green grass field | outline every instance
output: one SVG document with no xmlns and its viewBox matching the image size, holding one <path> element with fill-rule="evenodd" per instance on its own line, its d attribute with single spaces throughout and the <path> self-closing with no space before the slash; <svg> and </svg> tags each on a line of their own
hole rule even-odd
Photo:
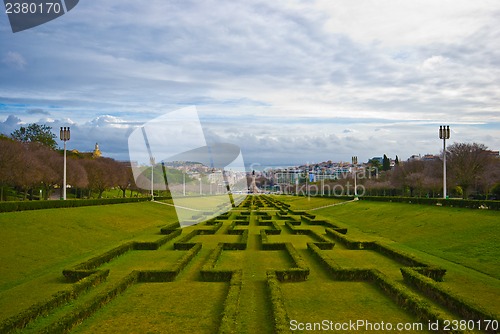
<svg viewBox="0 0 500 334">
<path fill-rule="evenodd" d="M 174 244 L 194 230 L 213 229 L 212 225 L 201 224 L 182 229 L 182 234 L 153 250 L 131 250 L 99 266 L 95 270 L 110 270 L 107 279 L 76 298 L 14 331 L 21 333 L 38 333 L 67 318 L 77 310 L 85 310 L 86 315 L 80 325 L 72 328 L 71 333 L 216 333 L 220 331 L 224 315 L 232 308 L 236 309 L 233 330 L 238 333 L 274 333 L 280 330 L 275 324 L 277 314 L 267 286 L 266 271 L 294 270 L 297 255 L 309 269 L 307 280 L 291 281 L 285 278 L 279 284 L 287 321 L 292 320 L 303 323 L 320 322 L 324 319 L 337 322 L 362 320 L 391 323 L 422 323 L 412 310 L 406 310 L 374 282 L 363 280 L 348 281 L 335 279 L 327 267 L 316 258 L 307 246 L 317 241 L 312 235 L 295 232 L 285 224 L 292 219 L 301 219 L 301 214 L 292 212 L 278 217 L 277 212 L 285 212 L 281 203 L 290 204 L 290 210 L 306 210 L 317 218 L 348 230 L 346 237 L 360 241 L 378 241 L 427 263 L 446 269 L 444 281 L 437 284 L 467 303 L 496 316 L 500 313 L 499 212 L 406 204 L 357 201 L 339 205 L 339 199 L 282 196 L 268 197 L 248 196 L 248 205 L 238 208 L 212 232 L 192 236 L 187 242 L 201 244 L 201 250 L 189 260 L 173 282 L 152 283 L 136 282 L 89 313 L 89 305 L 121 283 L 133 272 L 172 269 L 189 254 L 189 250 L 176 250 Z M 64 278 L 62 271 L 131 241 L 161 241 L 160 228 L 176 221 L 175 209 L 171 206 L 146 202 L 141 203 L 9 213 L 0 213 L 0 264 L 0 324 L 37 303 L 42 303 L 54 293 L 72 289 L 74 284 Z M 387 255 L 374 250 L 352 250 L 325 234 L 325 226 L 315 225 L 303 221 L 293 228 L 313 231 L 336 245 L 332 248 L 319 251 L 340 268 L 376 269 L 392 284 L 402 287 L 422 300 L 445 319 L 462 319 L 454 311 L 423 294 L 403 280 L 400 270 L 405 265 Z M 231 286 L 228 281 L 209 282 L 201 274 L 219 243 L 233 244 L 240 240 L 240 234 L 230 234 L 233 230 L 249 230 L 245 250 L 223 249 L 214 264 L 214 271 L 243 270 L 238 304 L 227 306 Z M 296 252 L 294 256 L 283 248 L 264 250 L 261 231 L 274 229 L 269 225 L 260 225 L 259 220 L 272 221 L 279 229 L 279 234 L 268 234 L 266 243 L 289 243 Z M 242 221 L 241 212 L 249 212 L 246 225 L 232 226 L 233 221 Z"/>
</svg>

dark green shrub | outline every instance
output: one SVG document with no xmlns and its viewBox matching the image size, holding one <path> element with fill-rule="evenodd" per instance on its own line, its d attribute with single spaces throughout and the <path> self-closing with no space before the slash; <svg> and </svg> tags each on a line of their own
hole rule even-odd
<svg viewBox="0 0 500 334">
<path fill-rule="evenodd" d="M 431 279 L 417 272 L 417 269 L 413 268 L 400 268 L 405 281 L 415 287 L 431 299 L 439 303 L 459 315 L 463 319 L 478 321 L 485 320 L 499 320 L 500 316 L 489 313 L 477 306 L 467 302 L 460 297 L 447 290 L 438 283 Z"/>
<path fill-rule="evenodd" d="M 228 334 L 237 333 L 237 320 L 239 312 L 241 291 L 242 283 L 242 270 L 238 270 L 233 272 L 230 281 L 229 286 L 229 290 L 224 303 L 224 309 L 220 327 L 218 332 L 221 333 Z"/>
<path fill-rule="evenodd" d="M 56 201 L 58 200 L 38 201 L 29 201 L 7 202 L 0 202 L 0 212 L 9 212 L 15 211 L 36 210 L 42 209 L 63 208 L 68 208 L 85 206 L 117 204 L 141 202 L 148 201 L 148 198 L 117 198 L 115 199 L 96 199 L 76 200 Z"/>
<path fill-rule="evenodd" d="M 275 272 L 271 271 L 267 271 L 267 279 L 266 281 L 269 292 L 270 300 L 271 303 L 274 321 L 274 333 L 290 333 L 290 328 L 289 326 L 290 320 L 287 312 L 285 306 L 279 280 Z"/>
<path fill-rule="evenodd" d="M 86 292 L 93 287 L 105 281 L 109 273 L 109 270 L 102 270 L 93 273 L 89 276 L 82 279 L 73 285 L 71 290 L 65 291 L 60 291 L 54 294 L 46 300 L 33 305 L 24 311 L 16 315 L 5 320 L 0 323 L 0 333 L 7 333 L 22 329 L 38 317 L 46 315 L 56 308 L 61 306 L 76 298 L 81 294 Z"/>
</svg>

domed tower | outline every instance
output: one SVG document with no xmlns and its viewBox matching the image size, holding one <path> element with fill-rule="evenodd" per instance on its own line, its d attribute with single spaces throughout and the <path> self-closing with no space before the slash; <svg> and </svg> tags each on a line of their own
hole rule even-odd
<svg viewBox="0 0 500 334">
<path fill-rule="evenodd" d="M 93 158 L 97 158 L 101 157 L 102 154 L 99 148 L 99 146 L 97 142 L 95 145 L 95 148 L 92 155 Z"/>
</svg>

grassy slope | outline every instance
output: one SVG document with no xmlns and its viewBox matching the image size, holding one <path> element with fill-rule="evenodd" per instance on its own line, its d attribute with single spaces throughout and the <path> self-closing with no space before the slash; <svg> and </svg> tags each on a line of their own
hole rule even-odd
<svg viewBox="0 0 500 334">
<path fill-rule="evenodd" d="M 379 240 L 391 243 L 394 247 L 446 268 L 448 272 L 445 278 L 446 286 L 459 295 L 474 303 L 478 304 L 497 314 L 500 307 L 500 268 L 498 260 L 500 256 L 500 245 L 497 240 L 500 233 L 500 212 L 493 211 L 427 206 L 411 204 L 360 201 L 313 211 L 319 218 L 324 217 L 342 227 L 347 227 L 349 237 L 358 240 Z M 279 196 L 278 200 L 291 203 L 298 208 L 304 203 L 310 203 L 313 199 Z M 351 253 L 347 263 L 356 262 Z"/>
<path fill-rule="evenodd" d="M 0 234 L 2 238 L 0 245 L 0 312 L 0 318 L 11 314 L 17 309 L 22 309 L 30 305 L 33 301 L 65 288 L 67 284 L 61 278 L 62 269 L 104 252 L 129 240 L 147 240 L 158 238 L 158 228 L 174 221 L 176 217 L 174 208 L 152 203 L 132 203 L 115 205 L 60 209 L 53 209 L 0 214 Z M 13 304 L 9 302 L 13 297 L 20 302 Z"/>
<path fill-rule="evenodd" d="M 157 239 L 158 228 L 175 219 L 174 208 L 152 203 L 140 203 L 98 207 L 46 210 L 0 215 L 0 234 L 11 241 L 12 250 L 0 244 L 0 263 L 10 263 L 10 273 L 5 266 L 0 267 L 0 290 L 0 321 L 3 317 L 2 308 L 12 308 L 12 300 L 34 299 L 33 290 L 24 288 L 32 282 L 35 289 L 47 289 L 62 290 L 61 269 L 103 252 L 128 240 Z M 449 260 L 452 253 L 456 256 L 455 262 L 463 263 L 475 260 L 469 258 L 467 248 L 480 246 L 492 248 L 490 252 L 480 255 L 488 270 L 498 270 L 498 263 L 491 261 L 500 254 L 494 240 L 499 231 L 495 224 L 500 214 L 495 212 L 386 203 L 359 202 L 312 211 L 349 227 L 349 234 L 354 238 L 396 240 L 398 247 L 421 250 Z M 198 272 L 212 249 L 221 241 L 234 241 L 236 236 L 223 234 L 230 221 L 215 234 L 196 236 L 193 240 L 203 242 L 202 250 L 174 284 L 139 284 L 98 313 L 82 327 L 81 332 L 93 332 L 100 326 L 112 328 L 122 322 L 120 329 L 132 331 L 138 329 L 117 316 L 126 313 L 149 329 L 170 331 L 177 324 L 191 317 L 195 322 L 186 327 L 200 332 L 213 330 L 218 324 L 227 284 L 199 282 Z M 412 320 L 411 316 L 400 310 L 376 289 L 364 283 L 333 282 L 304 247 L 310 238 L 304 235 L 291 235 L 281 222 L 282 236 L 269 236 L 277 241 L 291 241 L 311 267 L 311 276 L 307 282 L 284 284 L 282 288 L 290 315 L 298 320 L 307 321 L 333 317 L 337 320 L 344 320 L 361 314 L 373 320 Z M 261 329 L 258 325 L 270 328 L 263 282 L 265 268 L 286 266 L 287 259 L 282 257 L 282 252 L 260 251 L 258 245 L 259 227 L 253 223 L 242 228 L 250 230 L 248 249 L 244 251 L 225 251 L 218 266 L 235 266 L 244 268 L 244 288 L 242 293 L 246 302 L 242 308 L 242 326 L 254 329 Z M 170 244 L 156 252 L 132 252 L 104 266 L 111 269 L 110 282 L 121 277 L 134 268 L 153 269 L 174 261 L 180 254 L 172 254 Z M 390 277 L 400 277 L 399 265 L 373 252 L 343 250 L 338 244 L 331 255 L 345 265 L 376 266 Z M 463 290 L 468 285 L 472 295 L 478 295 L 478 304 L 483 304 L 485 298 L 491 303 L 492 287 L 472 288 L 463 281 L 469 276 L 472 284 L 477 284 L 476 277 L 468 275 L 471 270 L 465 269 L 464 275 L 447 275 L 447 285 Z M 310 209 L 332 204 L 335 200 L 278 196 L 279 200 L 291 203 L 298 209 Z M 179 310 L 164 307 L 158 308 L 149 306 L 161 304 L 166 301 L 186 304 L 186 308 Z M 25 278 L 14 263 L 22 261 L 28 270 Z M 202 310 L 196 307 L 203 305 L 199 300 L 211 300 L 212 307 Z M 443 252 L 442 256 L 437 253 L 443 248 L 454 247 L 462 252 Z M 8 281 L 3 274 L 13 275 L 17 277 Z M 21 283 L 28 282 L 8 291 L 1 291 Z M 42 274 L 49 277 L 53 281 L 37 278 Z M 366 305 L 363 311 L 352 305 Z M 182 287 L 187 288 L 181 295 L 177 289 Z M 181 297 L 192 296 L 187 303 Z M 309 226 L 320 233 L 320 227 Z M 184 229 L 183 234 L 190 231 L 193 227 Z M 133 309 L 135 304 L 140 305 L 139 310 Z M 471 235 L 479 239 L 471 241 Z"/>
<path fill-rule="evenodd" d="M 402 244 L 479 271 L 500 279 L 500 266 L 498 262 L 500 255 L 500 245 L 497 240 L 500 233 L 500 212 L 496 211 L 477 210 L 416 205 L 400 203 L 390 203 L 361 201 L 356 203 L 316 211 L 316 213 L 357 228 L 365 234 L 384 237 Z"/>
</svg>

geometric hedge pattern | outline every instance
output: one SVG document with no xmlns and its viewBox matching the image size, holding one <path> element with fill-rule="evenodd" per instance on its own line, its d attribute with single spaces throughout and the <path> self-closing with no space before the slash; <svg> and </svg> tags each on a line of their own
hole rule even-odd
<svg viewBox="0 0 500 334">
<path fill-rule="evenodd" d="M 350 237 L 348 231 L 326 220 L 318 219 L 310 212 L 293 210 L 287 205 L 269 196 L 247 196 L 240 205 L 229 212 L 189 228 L 182 229 L 175 223 L 162 227 L 154 241 L 146 242 L 127 242 L 96 257 L 66 269 L 62 273 L 71 284 L 71 288 L 57 293 L 0 324 L 0 333 L 16 332 L 20 330 L 44 333 L 75 332 L 128 332 L 290 333 L 291 324 L 310 319 L 319 322 L 323 319 L 332 319 L 339 322 L 353 320 L 367 309 L 366 314 L 374 323 L 381 318 L 422 324 L 449 319 L 466 319 L 480 321 L 497 317 L 463 301 L 443 287 L 446 270 L 382 243 L 373 241 L 359 241 Z"/>
</svg>

